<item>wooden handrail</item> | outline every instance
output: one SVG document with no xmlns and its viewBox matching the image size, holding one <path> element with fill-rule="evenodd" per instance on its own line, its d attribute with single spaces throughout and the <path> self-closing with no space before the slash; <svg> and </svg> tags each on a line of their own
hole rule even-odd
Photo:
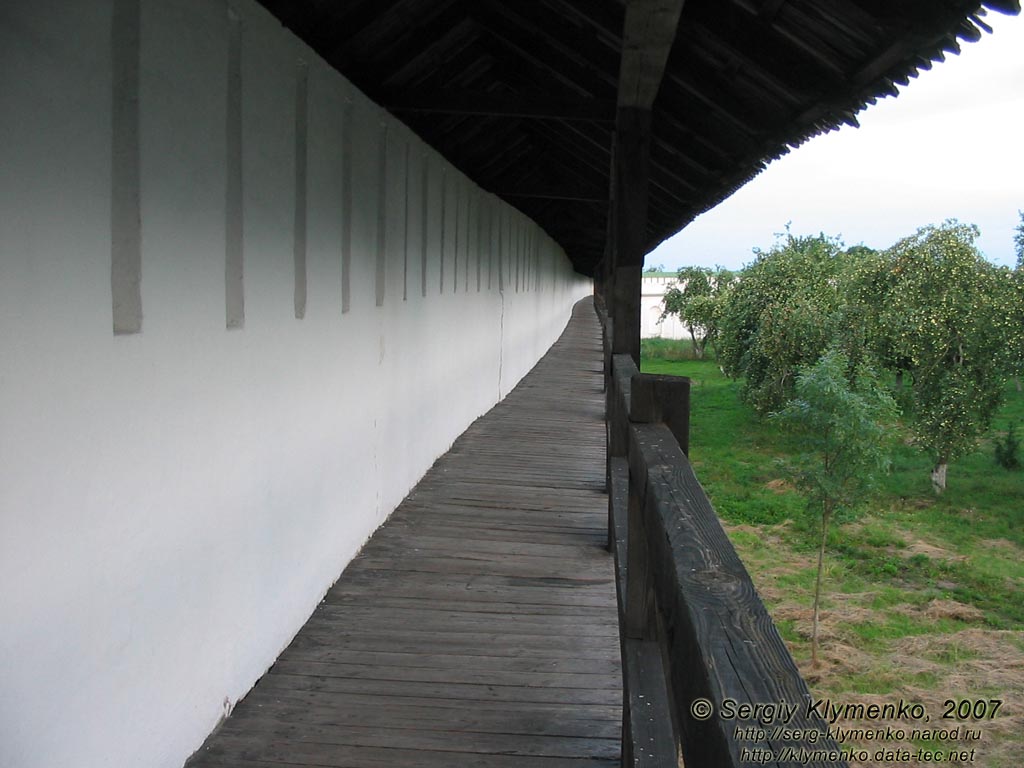
<svg viewBox="0 0 1024 768">
<path fill-rule="evenodd" d="M 840 751 L 811 705 L 811 695 L 688 461 L 689 379 L 640 374 L 630 355 L 610 355 L 607 398 L 609 521 L 610 547 L 615 556 L 623 668 L 623 766 L 678 766 L 680 757 L 689 766 L 791 765 L 846 766 Z M 740 706 L 763 707 L 744 713 Z"/>
</svg>

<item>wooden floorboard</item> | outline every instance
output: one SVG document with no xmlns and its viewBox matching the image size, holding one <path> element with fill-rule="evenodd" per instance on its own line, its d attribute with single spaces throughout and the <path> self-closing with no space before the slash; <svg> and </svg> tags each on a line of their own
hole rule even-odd
<svg viewBox="0 0 1024 768">
<path fill-rule="evenodd" d="M 621 678 L 613 563 L 606 549 L 607 501 L 604 490 L 604 435 L 600 332 L 590 299 L 577 305 L 566 331 L 552 349 L 503 401 L 474 423 L 437 462 L 349 566 L 278 661 L 188 763 L 186 768 L 449 768 L 611 768 L 620 762 Z"/>
</svg>

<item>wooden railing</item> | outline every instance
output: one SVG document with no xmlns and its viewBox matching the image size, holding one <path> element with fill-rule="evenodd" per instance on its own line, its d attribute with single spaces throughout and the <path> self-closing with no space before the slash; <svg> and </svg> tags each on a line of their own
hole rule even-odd
<svg viewBox="0 0 1024 768">
<path fill-rule="evenodd" d="M 844 766 L 843 755 L 812 706 L 810 693 L 688 462 L 690 381 L 686 378 L 640 374 L 631 356 L 611 354 L 607 317 L 599 305 L 605 332 L 608 442 L 609 544 L 615 556 L 623 669 L 623 766 L 678 766 L 681 760 L 688 766 L 794 765 Z"/>
</svg>

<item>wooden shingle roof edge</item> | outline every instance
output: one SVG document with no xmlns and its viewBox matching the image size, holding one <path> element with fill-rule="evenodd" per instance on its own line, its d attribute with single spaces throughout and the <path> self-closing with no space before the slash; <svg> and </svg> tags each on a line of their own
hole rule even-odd
<svg viewBox="0 0 1024 768">
<path fill-rule="evenodd" d="M 1018 15 L 1021 11 L 1020 0 L 985 0 L 981 2 L 966 3 L 959 13 L 950 11 L 931 31 L 916 31 L 905 39 L 887 49 L 872 63 L 864 67 L 852 81 L 860 87 L 840 98 L 818 104 L 795 122 L 792 129 L 769 141 L 764 155 L 759 161 L 740 169 L 700 206 L 677 220 L 675 229 L 665 234 L 660 233 L 650 241 L 650 250 L 680 231 L 700 215 L 712 209 L 759 175 L 771 162 L 780 158 L 817 136 L 840 129 L 845 125 L 859 128 L 858 114 L 882 98 L 895 96 L 924 70 L 929 71 L 935 63 L 943 63 L 949 54 L 961 54 L 960 40 L 971 43 L 980 41 L 985 33 L 992 34 L 994 29 L 983 20 L 989 10 L 1009 15 Z"/>
</svg>

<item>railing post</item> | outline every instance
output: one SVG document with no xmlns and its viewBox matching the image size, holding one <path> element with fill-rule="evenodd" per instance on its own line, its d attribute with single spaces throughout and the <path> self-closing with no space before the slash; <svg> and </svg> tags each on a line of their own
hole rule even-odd
<svg viewBox="0 0 1024 768">
<path fill-rule="evenodd" d="M 629 355 L 613 355 L 609 348 L 608 357 L 608 366 L 609 374 L 606 399 L 607 443 L 606 453 L 607 459 L 606 468 L 607 488 L 609 495 L 608 548 L 611 552 L 614 545 L 615 533 L 612 486 L 612 466 L 615 458 L 625 459 L 628 452 L 629 397 L 628 386 L 628 372 L 637 370 Z M 608 322 L 610 332 L 612 321 L 609 317 Z"/>
<path fill-rule="evenodd" d="M 630 638 L 648 640 L 655 639 L 655 612 L 653 590 L 653 579 L 648 554 L 647 494 L 650 483 L 649 468 L 642 465 L 637 456 L 631 456 L 631 478 L 629 494 L 626 608 L 625 635 Z M 629 421 L 639 424 L 665 423 L 680 445 L 684 453 L 688 452 L 689 425 L 689 394 L 690 382 L 688 378 L 637 373 L 631 377 Z"/>
<path fill-rule="evenodd" d="M 630 419 L 636 423 L 664 423 L 672 433 L 685 455 L 689 455 L 690 394 L 691 380 L 685 377 L 649 374 L 639 374 L 633 377 L 631 392 Z"/>
<path fill-rule="evenodd" d="M 664 631 L 660 626 L 652 551 L 651 532 L 657 510 L 653 508 L 656 490 L 664 480 L 660 465 L 649 465 L 644 459 L 645 447 L 651 440 L 664 442 L 664 428 L 655 431 L 626 426 L 624 438 L 628 464 L 628 504 L 625 564 L 625 584 L 621 590 L 624 608 L 621 612 L 624 674 L 623 767 L 666 768 L 678 765 L 678 743 L 669 678 L 664 660 Z M 688 380 L 634 373 L 630 378 L 628 396 L 620 398 L 627 403 L 629 422 L 637 425 L 670 422 L 670 432 L 685 443 L 688 435 Z M 615 358 L 618 371 L 636 370 L 624 354 Z M 625 376 L 616 375 L 616 386 L 623 386 Z"/>
</svg>

